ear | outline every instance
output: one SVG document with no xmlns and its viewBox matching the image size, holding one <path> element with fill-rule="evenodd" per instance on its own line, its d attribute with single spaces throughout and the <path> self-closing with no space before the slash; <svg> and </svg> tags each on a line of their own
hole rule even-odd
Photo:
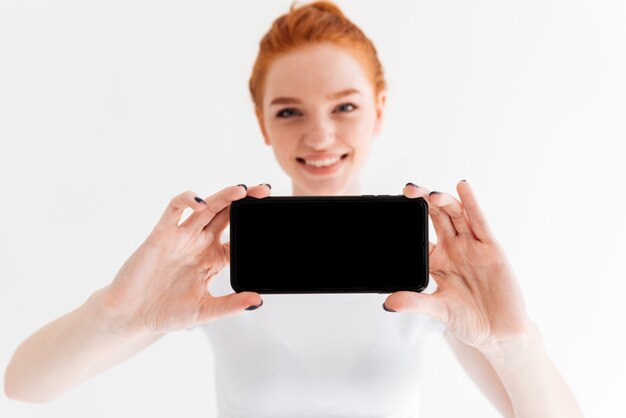
<svg viewBox="0 0 626 418">
<path fill-rule="evenodd" d="M 255 111 L 256 115 L 262 134 L 264 138 L 264 141 L 266 145 L 270 145 L 270 143 L 269 138 L 265 129 L 263 119 L 263 115 L 260 109 L 256 108 Z"/>
<path fill-rule="evenodd" d="M 376 116 L 374 128 L 374 135 L 377 136 L 380 132 L 386 101 L 386 92 L 384 90 L 380 92 L 376 101 Z"/>
</svg>

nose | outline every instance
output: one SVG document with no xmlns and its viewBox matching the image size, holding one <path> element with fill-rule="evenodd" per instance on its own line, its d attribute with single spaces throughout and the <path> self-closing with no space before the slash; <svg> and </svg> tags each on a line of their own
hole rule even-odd
<svg viewBox="0 0 626 418">
<path fill-rule="evenodd" d="M 303 138 L 306 145 L 314 149 L 327 149 L 335 140 L 335 128 L 332 121 L 327 120 L 323 117 L 319 116 L 312 120 L 303 134 Z"/>
</svg>

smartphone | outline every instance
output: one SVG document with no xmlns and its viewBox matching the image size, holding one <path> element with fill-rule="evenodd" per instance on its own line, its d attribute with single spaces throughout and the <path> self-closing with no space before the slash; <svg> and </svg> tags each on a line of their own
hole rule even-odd
<svg viewBox="0 0 626 418">
<path fill-rule="evenodd" d="M 409 198 L 402 195 L 378 195 L 334 196 L 271 196 L 264 198 L 246 197 L 232 202 L 230 206 L 230 274 L 231 286 L 235 292 L 251 291 L 263 294 L 321 293 L 390 293 L 401 290 L 420 292 L 426 288 L 429 280 L 428 257 L 429 246 L 428 233 L 428 205 L 424 198 Z"/>
</svg>

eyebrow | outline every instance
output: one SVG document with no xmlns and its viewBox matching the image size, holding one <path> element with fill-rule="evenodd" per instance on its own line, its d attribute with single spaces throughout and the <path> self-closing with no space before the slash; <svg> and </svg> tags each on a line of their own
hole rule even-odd
<svg viewBox="0 0 626 418">
<path fill-rule="evenodd" d="M 361 92 L 354 88 L 350 88 L 328 95 L 327 98 L 329 100 L 337 99 L 348 95 L 355 94 L 361 94 Z M 269 106 L 277 105 L 288 104 L 298 104 L 302 102 L 296 98 L 284 97 L 278 97 L 273 99 Z"/>
</svg>

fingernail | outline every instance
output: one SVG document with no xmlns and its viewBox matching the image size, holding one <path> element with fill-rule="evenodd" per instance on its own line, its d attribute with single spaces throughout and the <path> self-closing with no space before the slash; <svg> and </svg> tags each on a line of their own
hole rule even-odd
<svg viewBox="0 0 626 418">
<path fill-rule="evenodd" d="M 267 183 L 262 183 L 259 185 L 265 185 L 269 187 L 271 190 L 271 185 Z"/>
<path fill-rule="evenodd" d="M 405 186 L 405 187 L 409 185 L 411 185 L 417 188 L 420 187 L 411 182 L 408 182 Z"/>
<path fill-rule="evenodd" d="M 250 311 L 253 310 L 254 310 L 262 306 L 263 304 L 263 299 L 260 304 L 258 306 L 254 306 L 254 305 L 247 308 L 244 309 Z"/>
<path fill-rule="evenodd" d="M 389 312 L 395 312 L 397 311 L 386 308 L 384 301 L 382 305 L 382 306 L 384 310 L 388 311 Z"/>
<path fill-rule="evenodd" d="M 441 192 L 437 191 L 431 191 L 429 194 L 429 196 L 435 194 L 441 194 Z"/>
<path fill-rule="evenodd" d="M 462 182 L 466 182 L 466 180 L 464 179 L 462 180 L 460 181 Z"/>
<path fill-rule="evenodd" d="M 247 186 L 244 184 L 238 184 L 238 186 L 243 186 L 247 192 Z"/>
<path fill-rule="evenodd" d="M 206 202 L 201 198 L 197 196 L 193 198 L 195 199 L 195 200 L 200 203 L 206 204 Z"/>
</svg>

